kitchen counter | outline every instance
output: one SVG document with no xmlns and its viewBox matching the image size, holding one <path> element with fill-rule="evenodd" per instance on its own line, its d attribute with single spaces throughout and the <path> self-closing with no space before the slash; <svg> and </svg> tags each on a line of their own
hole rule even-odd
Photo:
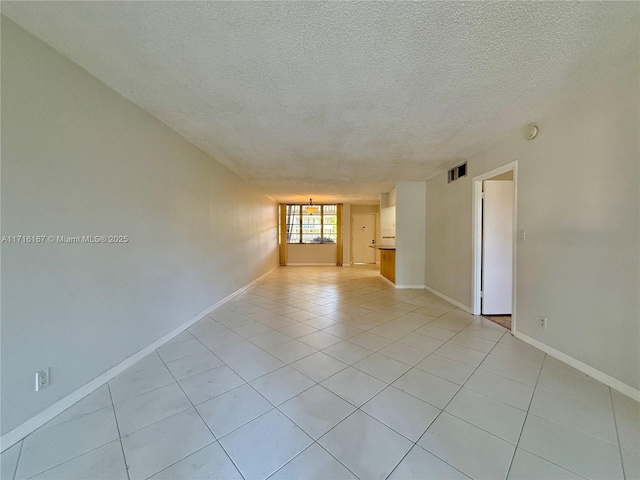
<svg viewBox="0 0 640 480">
<path fill-rule="evenodd" d="M 370 248 L 376 249 L 380 251 L 380 274 L 395 284 L 395 253 L 396 247 L 388 245 L 370 245 Z"/>
</svg>

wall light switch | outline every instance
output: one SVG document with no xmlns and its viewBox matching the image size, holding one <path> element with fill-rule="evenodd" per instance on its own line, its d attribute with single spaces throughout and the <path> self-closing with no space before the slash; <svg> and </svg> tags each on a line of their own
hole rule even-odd
<svg viewBox="0 0 640 480">
<path fill-rule="evenodd" d="M 526 238 L 526 231 L 525 229 L 521 229 L 519 235 L 520 240 L 524 241 Z"/>
</svg>

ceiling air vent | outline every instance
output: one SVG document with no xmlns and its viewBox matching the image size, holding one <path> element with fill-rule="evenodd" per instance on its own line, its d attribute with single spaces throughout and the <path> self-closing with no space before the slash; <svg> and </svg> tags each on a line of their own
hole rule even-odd
<svg viewBox="0 0 640 480">
<path fill-rule="evenodd" d="M 464 163 L 459 165 L 453 168 L 448 171 L 448 183 L 450 183 L 458 179 L 458 178 L 466 176 L 467 172 L 467 164 L 466 162 Z"/>
</svg>

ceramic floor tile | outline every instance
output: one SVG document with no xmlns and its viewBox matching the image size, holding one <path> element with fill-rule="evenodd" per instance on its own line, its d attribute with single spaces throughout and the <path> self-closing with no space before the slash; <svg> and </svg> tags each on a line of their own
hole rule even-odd
<svg viewBox="0 0 640 480">
<path fill-rule="evenodd" d="M 300 324 L 295 324 L 279 329 L 280 332 L 292 338 L 298 338 L 312 333 L 318 330 L 317 329 L 306 324 L 298 323 Z"/>
<path fill-rule="evenodd" d="M 526 416 L 526 412 L 470 390 L 463 387 L 454 397 L 444 411 L 449 413 L 505 440 L 515 445 L 518 441 L 523 424 Z"/>
<path fill-rule="evenodd" d="M 467 365 L 476 368 L 482 363 L 486 356 L 485 353 L 474 350 L 448 342 L 435 351 L 436 354 Z"/>
<path fill-rule="evenodd" d="M 45 424 L 41 429 L 47 428 L 100 409 L 110 406 L 112 403 L 108 385 L 104 385 L 73 405 L 50 421 Z"/>
<path fill-rule="evenodd" d="M 414 368 L 401 377 L 392 384 L 395 387 L 420 399 L 440 409 L 444 408 L 460 387 L 453 383 L 430 374 Z"/>
<path fill-rule="evenodd" d="M 322 437 L 318 443 L 361 479 L 383 479 L 387 477 L 412 446 L 411 442 L 386 426 L 360 411 L 357 411 Z"/>
<path fill-rule="evenodd" d="M 348 365 L 322 352 L 317 352 L 313 354 L 295 362 L 289 365 L 291 366 L 316 382 L 320 382 L 328 378 L 348 366 Z"/>
<path fill-rule="evenodd" d="M 621 447 L 640 453 L 640 419 L 618 415 L 616 419 L 620 445 Z"/>
<path fill-rule="evenodd" d="M 218 439 L 272 409 L 272 405 L 254 389 L 250 385 L 245 384 L 198 405 L 196 408 L 199 413 Z"/>
<path fill-rule="evenodd" d="M 434 351 L 444 344 L 443 340 L 436 339 L 416 332 L 410 332 L 399 340 L 399 342 L 424 351 L 427 353 L 430 353 Z"/>
<path fill-rule="evenodd" d="M 430 324 L 428 324 L 416 330 L 415 333 L 423 335 L 439 340 L 446 342 L 456 335 L 457 333 L 453 331 L 437 327 Z"/>
<path fill-rule="evenodd" d="M 322 316 L 318 316 L 320 317 L 315 317 L 304 322 L 308 326 L 318 329 L 325 329 L 336 325 L 336 321 L 329 318 Z"/>
<path fill-rule="evenodd" d="M 620 453 L 619 447 L 548 420 L 529 414 L 526 421 L 519 444 L 519 447 L 573 472 L 588 478 L 605 478 L 610 479 L 623 477 Z"/>
<path fill-rule="evenodd" d="M 235 372 L 248 382 L 284 366 L 284 363 L 266 352 L 260 352 L 251 355 L 232 360 L 227 363 Z"/>
<path fill-rule="evenodd" d="M 209 349 L 213 351 L 220 348 L 230 345 L 233 343 L 238 342 L 244 340 L 243 337 L 234 332 L 230 330 L 225 331 L 205 336 L 199 337 L 198 336 L 198 340 L 202 343 Z"/>
<path fill-rule="evenodd" d="M 331 346 L 323 350 L 323 352 L 345 363 L 350 365 L 359 361 L 373 353 L 372 351 L 361 346 L 350 342 L 351 341 L 342 341 Z"/>
<path fill-rule="evenodd" d="M 345 340 L 352 337 L 364 332 L 365 331 L 356 327 L 345 324 L 337 324 L 323 330 L 327 333 L 331 334 Z"/>
<path fill-rule="evenodd" d="M 541 367 L 545 357 L 545 354 L 541 351 L 529 345 L 520 346 L 516 345 L 510 345 L 502 343 L 498 343 L 492 351 L 491 354 L 505 361 L 515 361 L 526 364 L 539 369 Z"/>
<path fill-rule="evenodd" d="M 222 366 L 211 370 L 191 377 L 180 382 L 181 387 L 194 405 L 196 405 L 245 383 L 243 379 L 226 366 Z"/>
<path fill-rule="evenodd" d="M 390 386 L 363 405 L 361 410 L 365 412 L 415 443 L 439 414 L 441 410 L 402 391 Z"/>
<path fill-rule="evenodd" d="M 551 357 L 547 356 L 544 361 L 542 369 L 540 372 L 538 383 L 539 387 L 552 391 L 564 394 L 565 396 L 582 399 L 583 401 L 596 402 L 606 405 L 611 405 L 611 395 L 608 387 L 588 376 Z"/>
<path fill-rule="evenodd" d="M 119 438 L 113 408 L 110 406 L 45 429 L 37 431 L 25 438 L 16 474 L 18 480 L 28 478 L 70 460 Z"/>
<path fill-rule="evenodd" d="M 622 415 L 633 418 L 640 419 L 640 403 L 612 389 L 611 390 L 611 394 L 613 402 L 614 409 L 615 415 Z"/>
<path fill-rule="evenodd" d="M 330 391 L 319 385 L 316 385 L 279 406 L 280 410 L 292 420 L 310 436 L 314 439 L 318 439 L 342 420 L 355 411 L 355 407 Z"/>
<path fill-rule="evenodd" d="M 273 330 L 269 327 L 259 322 L 255 322 L 255 323 L 244 325 L 235 329 L 233 331 L 244 338 L 247 338 L 266 333 Z"/>
<path fill-rule="evenodd" d="M 449 340 L 449 342 L 458 345 L 487 354 L 493 350 L 496 346 L 496 342 L 481 338 L 470 333 L 466 329 L 461 332 Z"/>
<path fill-rule="evenodd" d="M 268 332 L 254 336 L 249 338 L 249 341 L 253 343 L 259 347 L 263 349 L 267 349 L 274 346 L 290 341 L 291 337 L 282 333 L 278 331 L 273 330 Z"/>
<path fill-rule="evenodd" d="M 339 337 L 336 337 L 327 333 L 323 331 L 318 331 L 298 338 L 298 340 L 314 348 L 323 349 L 342 341 Z"/>
<path fill-rule="evenodd" d="M 51 480 L 55 479 L 74 480 L 128 480 L 127 470 L 124 459 L 121 445 L 119 440 L 116 440 L 55 467 L 31 478 L 34 480 Z"/>
<path fill-rule="evenodd" d="M 416 365 L 416 368 L 440 377 L 447 380 L 460 385 L 464 384 L 475 370 L 474 367 L 440 356 L 434 353 L 430 355 L 421 362 Z"/>
<path fill-rule="evenodd" d="M 362 405 L 388 385 L 387 384 L 375 378 L 352 367 L 348 367 L 322 382 L 322 386 L 333 392 L 357 407 Z"/>
<path fill-rule="evenodd" d="M 220 324 L 215 321 L 202 324 L 197 324 L 191 327 L 187 330 L 192 336 L 198 338 L 220 334 L 224 332 L 229 332 L 228 328 Z"/>
<path fill-rule="evenodd" d="M 313 443 L 312 439 L 301 430 L 282 413 L 274 409 L 222 438 L 220 441 L 223 447 L 246 480 L 265 479 L 284 465 Z"/>
<path fill-rule="evenodd" d="M 185 330 L 174 337 L 170 340 L 165 343 L 164 345 L 168 345 L 181 342 L 183 341 L 190 340 L 194 339 L 194 337 L 189 331 Z"/>
<path fill-rule="evenodd" d="M 385 337 L 390 339 L 396 341 L 403 337 L 407 334 L 407 331 L 390 325 L 383 324 L 369 331 L 369 333 Z"/>
<path fill-rule="evenodd" d="M 262 353 L 262 349 L 249 341 L 249 340 L 242 339 L 242 340 L 214 349 L 213 348 L 213 353 L 217 356 L 224 362 L 228 362 L 244 357 Z"/>
<path fill-rule="evenodd" d="M 407 313 L 388 322 L 387 321 L 387 325 L 402 329 L 408 332 L 414 331 L 428 324 L 434 320 L 433 316 L 424 315 L 417 311 L 415 312 Z"/>
<path fill-rule="evenodd" d="M 278 405 L 284 402 L 315 385 L 315 382 L 289 366 L 286 366 L 252 381 L 251 384 L 256 390 L 274 405 Z"/>
<path fill-rule="evenodd" d="M 145 479 L 191 454 L 214 441 L 214 437 L 196 411 L 192 408 L 165 419 L 128 435 L 122 436 L 122 443 L 129 468 L 129 475 L 131 480 Z"/>
<path fill-rule="evenodd" d="M 393 340 L 382 336 L 376 335 L 368 331 L 353 337 L 349 339 L 349 342 L 355 344 L 372 351 L 376 351 L 388 345 L 393 342 Z"/>
<path fill-rule="evenodd" d="M 503 359 L 489 354 L 480 367 L 481 370 L 488 371 L 519 382 L 532 386 L 536 385 L 540 369 L 541 368 L 514 361 L 506 361 Z"/>
<path fill-rule="evenodd" d="M 8 480 L 13 480 L 17 467 L 18 461 L 20 454 L 22 446 L 22 440 L 7 449 L 0 454 L 0 478 Z"/>
<path fill-rule="evenodd" d="M 629 450 L 622 448 L 621 452 L 623 463 L 625 476 L 626 480 L 640 480 L 640 453 Z"/>
<path fill-rule="evenodd" d="M 398 465 L 388 478 L 390 480 L 469 480 L 469 478 L 465 475 L 451 466 L 425 450 L 416 444 Z"/>
<path fill-rule="evenodd" d="M 175 380 L 164 364 L 123 376 L 115 378 L 109 382 L 109 386 L 113 400 L 116 403 L 126 399 L 155 389 L 175 382 Z"/>
<path fill-rule="evenodd" d="M 410 366 L 380 354 L 375 353 L 354 364 L 353 367 L 379 379 L 387 383 L 391 383 L 408 371 L 411 367 Z"/>
<path fill-rule="evenodd" d="M 454 467 L 472 478 L 505 479 L 515 450 L 515 446 L 443 411 L 419 441 L 419 445 Z"/>
<path fill-rule="evenodd" d="M 516 452 L 509 472 L 508 479 L 513 480 L 537 480 L 541 479 L 550 480 L 580 480 L 584 478 L 530 453 L 525 450 L 518 448 Z"/>
<path fill-rule="evenodd" d="M 465 387 L 473 390 L 525 411 L 528 410 L 534 391 L 534 387 L 482 370 L 476 370 L 465 384 Z"/>
<path fill-rule="evenodd" d="M 184 480 L 243 480 L 240 474 L 229 458 L 221 447 L 217 441 L 203 448 L 150 477 L 150 480 L 175 480 L 179 479 Z"/>
<path fill-rule="evenodd" d="M 123 401 L 114 405 L 118 426 L 120 431 L 120 435 L 125 435 L 163 419 L 185 410 L 191 408 L 191 403 L 182 390 L 177 384 L 172 384 Z"/>
<path fill-rule="evenodd" d="M 201 353 L 181 358 L 171 362 L 166 363 L 167 367 L 174 376 L 176 380 L 181 380 L 189 377 L 221 366 L 223 363 L 219 358 L 210 352 L 206 351 Z"/>
<path fill-rule="evenodd" d="M 293 340 L 267 349 L 267 352 L 286 364 L 289 364 L 308 356 L 316 352 L 316 349 L 296 340 Z"/>
<path fill-rule="evenodd" d="M 184 357 L 198 353 L 206 352 L 207 348 L 197 339 L 193 339 L 177 343 L 162 346 L 156 350 L 158 354 L 165 363 Z"/>
<path fill-rule="evenodd" d="M 381 354 L 411 366 L 415 365 L 424 359 L 429 353 L 425 351 L 399 342 L 395 342 L 379 350 L 377 353 Z"/>
<path fill-rule="evenodd" d="M 125 376 L 129 374 L 133 373 L 153 367 L 158 366 L 163 364 L 162 360 L 155 351 L 140 360 L 130 367 L 115 377 Z"/>
<path fill-rule="evenodd" d="M 548 391 L 542 388 L 536 388 L 529 412 L 541 417 L 612 443 L 619 443 L 611 404 L 603 405 L 597 402 L 586 402 L 576 398 L 568 397 L 560 393 Z"/>
<path fill-rule="evenodd" d="M 357 477 L 354 475 L 321 447 L 317 443 L 312 445 L 271 476 L 268 480 L 298 480 L 302 479 L 311 480 L 357 480 Z"/>
</svg>

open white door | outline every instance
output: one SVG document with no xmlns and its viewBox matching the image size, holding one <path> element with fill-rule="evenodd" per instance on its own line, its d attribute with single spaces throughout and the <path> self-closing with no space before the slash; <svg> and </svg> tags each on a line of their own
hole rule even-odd
<svg viewBox="0 0 640 480">
<path fill-rule="evenodd" d="M 485 180 L 483 184 L 484 199 L 483 203 L 482 280 L 482 314 L 489 315 L 512 315 L 513 261 L 513 226 L 514 186 L 512 180 Z"/>
<path fill-rule="evenodd" d="M 375 263 L 375 249 L 368 247 L 375 244 L 375 214 L 354 214 L 352 217 L 352 259 L 353 263 Z"/>
</svg>

